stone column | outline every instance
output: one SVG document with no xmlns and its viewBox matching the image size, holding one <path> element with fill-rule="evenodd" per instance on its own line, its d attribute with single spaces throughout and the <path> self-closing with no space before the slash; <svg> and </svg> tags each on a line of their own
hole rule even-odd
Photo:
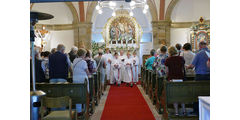
<svg viewBox="0 0 240 120">
<path fill-rule="evenodd" d="M 168 21 L 162 20 L 160 21 L 152 21 L 152 25 L 153 37 L 153 47 L 154 49 L 158 49 L 161 43 L 162 44 L 169 46 L 170 44 L 170 26 L 171 24 L 170 23 L 172 22 Z"/>
<path fill-rule="evenodd" d="M 80 22 L 79 24 L 75 25 L 74 32 L 74 42 L 75 46 L 77 46 L 78 48 L 82 48 L 91 49 L 89 50 L 93 49 L 91 47 L 91 37 L 92 27 L 92 23 L 88 22 Z"/>
</svg>

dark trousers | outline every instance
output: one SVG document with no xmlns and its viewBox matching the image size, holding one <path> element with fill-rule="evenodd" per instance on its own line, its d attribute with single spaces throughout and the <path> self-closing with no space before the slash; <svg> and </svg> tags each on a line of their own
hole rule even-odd
<svg viewBox="0 0 240 120">
<path fill-rule="evenodd" d="M 210 74 L 196 74 L 195 80 L 198 81 L 209 81 L 210 79 Z M 197 114 L 198 116 L 199 112 L 199 102 L 194 102 L 193 105 L 193 112 Z"/>
</svg>

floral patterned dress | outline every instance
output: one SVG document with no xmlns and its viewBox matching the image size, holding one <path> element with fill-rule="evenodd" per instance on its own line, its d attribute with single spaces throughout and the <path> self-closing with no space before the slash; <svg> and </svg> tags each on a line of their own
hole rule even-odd
<svg viewBox="0 0 240 120">
<path fill-rule="evenodd" d="M 155 69 L 160 77 L 162 77 L 166 76 L 166 68 L 165 64 L 164 64 L 167 58 L 168 58 L 168 54 L 159 54 L 156 58 L 154 62 L 154 65 Z"/>
</svg>

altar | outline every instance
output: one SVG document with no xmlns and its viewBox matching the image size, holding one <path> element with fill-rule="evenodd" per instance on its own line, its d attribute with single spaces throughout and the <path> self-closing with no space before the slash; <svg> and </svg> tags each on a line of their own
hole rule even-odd
<svg viewBox="0 0 240 120">
<path fill-rule="evenodd" d="M 106 44 L 106 47 L 111 49 L 112 50 L 132 50 L 138 50 L 140 46 L 140 40 L 142 36 L 142 29 L 134 17 L 130 16 L 127 10 L 120 10 L 116 11 L 116 16 L 111 17 L 107 22 L 104 27 L 102 34 Z"/>
<path fill-rule="evenodd" d="M 205 24 L 205 19 L 204 21 L 203 17 L 200 17 L 199 22 L 198 24 L 192 26 L 191 29 L 190 34 L 190 38 L 192 46 L 193 51 L 195 52 L 199 49 L 198 46 L 199 42 L 204 41 L 206 42 L 209 47 L 210 45 L 210 26 L 209 24 Z"/>
</svg>

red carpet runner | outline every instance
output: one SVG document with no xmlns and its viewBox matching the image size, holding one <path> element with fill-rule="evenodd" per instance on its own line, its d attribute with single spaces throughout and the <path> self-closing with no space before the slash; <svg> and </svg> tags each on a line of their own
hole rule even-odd
<svg viewBox="0 0 240 120">
<path fill-rule="evenodd" d="M 124 86 L 126 85 L 122 85 L 119 87 L 115 86 L 111 86 L 109 92 L 104 109 L 103 114 L 102 112 L 101 120 L 153 120 L 155 119 L 147 104 L 136 85 L 135 84 L 133 88 L 129 87 Z"/>
</svg>

